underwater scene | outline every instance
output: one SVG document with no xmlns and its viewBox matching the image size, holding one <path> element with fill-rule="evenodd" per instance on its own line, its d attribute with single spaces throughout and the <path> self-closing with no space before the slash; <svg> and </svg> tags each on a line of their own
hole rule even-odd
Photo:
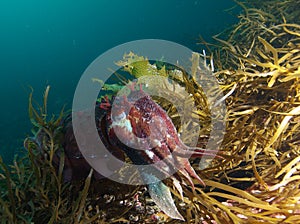
<svg viewBox="0 0 300 224">
<path fill-rule="evenodd" d="M 0 153 L 0 224 L 89 223 L 187 223 L 191 224 L 256 223 L 300 223 L 300 0 L 221 0 L 205 1 L 201 0 L 103 1 L 25 1 L 17 0 L 0 2 L 1 46 L 1 95 L 2 99 Z"/>
</svg>

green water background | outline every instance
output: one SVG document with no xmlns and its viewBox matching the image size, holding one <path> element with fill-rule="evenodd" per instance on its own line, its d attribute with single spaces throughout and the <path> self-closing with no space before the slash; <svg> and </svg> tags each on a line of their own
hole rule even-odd
<svg viewBox="0 0 300 224">
<path fill-rule="evenodd" d="M 150 1 L 138 0 L 90 0 L 84 1 L 50 0 L 46 1 L 36 0 L 9 0 L 5 1 L 0 0 L 0 90 L 1 103 L 0 118 L 0 155 L 8 162 L 12 159 L 13 155 L 22 151 L 23 140 L 26 136 L 31 135 L 27 109 L 28 103 L 29 86 L 33 86 L 35 99 L 41 100 L 43 91 L 46 85 L 51 85 L 49 104 L 50 113 L 56 113 L 66 103 L 68 108 L 70 108 L 76 84 L 87 66 L 102 53 L 115 46 L 133 40 L 150 38 L 170 40 L 186 46 L 195 51 L 203 51 L 197 44 L 199 35 L 203 36 L 208 41 L 212 35 L 218 33 L 237 21 L 235 17 L 224 11 L 236 4 L 230 0 L 154 0 Z"/>
</svg>

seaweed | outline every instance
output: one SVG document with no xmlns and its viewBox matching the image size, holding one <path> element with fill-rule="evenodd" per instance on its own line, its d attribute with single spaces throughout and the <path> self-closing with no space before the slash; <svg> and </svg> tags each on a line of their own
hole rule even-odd
<svg viewBox="0 0 300 224">
<path fill-rule="evenodd" d="M 239 22 L 229 29 L 215 36 L 216 43 L 208 43 L 203 40 L 199 43 L 206 47 L 208 53 L 191 55 L 192 60 L 197 61 L 202 57 L 208 60 L 207 65 L 218 80 L 224 95 L 221 101 L 225 101 L 227 106 L 226 119 L 226 132 L 221 148 L 223 159 L 213 161 L 209 167 L 202 169 L 197 165 L 197 159 L 190 158 L 194 168 L 202 177 L 207 187 L 201 187 L 195 182 L 195 189 L 183 184 L 180 192 L 171 179 L 164 180 L 164 184 L 169 188 L 178 211 L 188 223 L 296 223 L 300 221 L 300 117 L 300 44 L 299 5 L 296 0 L 282 1 L 276 0 L 269 1 L 246 0 L 235 2 L 243 10 L 238 16 Z M 0 214 L 2 223 L 177 223 L 180 222 L 164 215 L 154 203 L 144 186 L 132 186 L 119 184 L 106 179 L 94 180 L 91 171 L 85 180 L 69 183 L 63 181 L 64 153 L 60 142 L 61 136 L 61 122 L 65 114 L 63 110 L 57 117 L 48 115 L 47 102 L 50 87 L 46 87 L 42 106 L 34 104 L 31 92 L 29 96 L 29 114 L 33 127 L 34 138 L 28 138 L 23 141 L 28 154 L 23 157 L 16 157 L 12 165 L 8 166 L 0 158 Z M 181 125 L 177 109 L 168 101 L 161 98 L 154 98 L 168 113 L 186 143 L 191 138 L 199 138 L 193 127 L 193 122 L 199 122 L 201 127 L 199 145 L 204 146 L 210 132 L 211 114 L 208 105 L 207 98 L 194 77 L 186 74 L 180 67 L 170 67 L 149 61 L 143 57 L 131 53 L 124 57 L 124 61 L 118 62 L 128 72 L 142 81 L 142 73 L 152 74 L 171 77 L 174 82 L 158 83 L 155 78 L 146 80 L 156 85 L 158 91 L 166 91 L 170 97 L 182 99 L 186 90 L 190 95 L 186 106 L 191 107 L 193 101 L 196 109 L 193 113 L 194 121 Z M 53 156 L 59 150 L 61 157 L 57 168 L 53 164 Z M 103 86 L 111 91 L 119 90 L 119 85 L 107 85 Z M 212 89 L 210 94 L 220 93 Z"/>
</svg>

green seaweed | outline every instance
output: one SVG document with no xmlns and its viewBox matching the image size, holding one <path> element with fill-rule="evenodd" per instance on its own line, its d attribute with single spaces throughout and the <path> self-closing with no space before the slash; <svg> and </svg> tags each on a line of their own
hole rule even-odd
<svg viewBox="0 0 300 224">
<path fill-rule="evenodd" d="M 227 107 L 226 133 L 222 146 L 223 160 L 213 160 L 211 166 L 203 170 L 197 167 L 197 160 L 191 159 L 195 170 L 203 176 L 206 187 L 199 187 L 196 182 L 194 191 L 187 184 L 182 184 L 182 190 L 178 191 L 171 179 L 164 180 L 163 184 L 166 191 L 170 191 L 176 207 L 187 223 L 298 223 L 300 219 L 300 187 L 300 177 L 299 165 L 300 157 L 300 121 L 299 117 L 300 91 L 299 75 L 300 67 L 299 47 L 300 42 L 299 5 L 296 0 L 286 1 L 270 1 L 247 0 L 235 2 L 244 10 L 238 16 L 240 22 L 215 37 L 216 43 L 201 42 L 208 50 L 209 54 L 204 59 L 214 58 L 214 75 L 219 81 Z M 24 142 L 28 153 L 22 158 L 16 157 L 12 165 L 8 166 L 0 159 L 0 211 L 1 223 L 135 223 L 131 217 L 139 217 L 137 223 L 179 223 L 161 212 L 157 206 L 153 206 L 147 190 L 141 186 L 136 187 L 115 183 L 106 179 L 97 181 L 92 179 L 92 170 L 86 180 L 70 183 L 63 183 L 64 153 L 60 144 L 61 132 L 61 122 L 65 114 L 63 109 L 58 116 L 49 116 L 47 106 L 50 88 L 46 87 L 41 106 L 35 103 L 32 91 L 29 95 L 28 114 L 32 123 L 34 137 L 40 136 L 41 146 L 32 138 L 27 138 Z M 156 69 L 146 58 L 131 53 L 126 55 L 120 65 L 131 74 L 141 78 L 146 69 L 153 75 L 167 76 L 179 84 L 169 83 L 159 83 L 154 79 L 146 79 L 159 87 L 156 91 L 166 91 L 172 97 L 182 98 L 185 91 L 193 96 L 189 99 L 195 102 L 196 108 L 193 114 L 201 126 L 202 145 L 209 136 L 211 120 L 206 97 L 200 87 L 195 90 L 196 81 L 182 71 L 160 65 Z M 189 125 L 181 126 L 177 110 L 167 101 L 160 98 L 154 98 L 168 113 L 178 130 L 186 130 Z M 53 156 L 56 151 L 60 153 L 61 158 L 57 167 L 53 167 Z M 107 90 L 118 91 L 121 85 L 110 86 L 106 85 Z M 146 210 L 153 207 L 154 213 L 148 214 Z M 145 210 L 137 211 L 136 206 L 142 206 Z M 141 198 L 137 202 L 136 194 Z M 195 62 L 199 55 L 194 55 Z M 112 195 L 110 200 L 105 199 Z M 153 214 L 157 219 L 152 219 Z"/>
</svg>

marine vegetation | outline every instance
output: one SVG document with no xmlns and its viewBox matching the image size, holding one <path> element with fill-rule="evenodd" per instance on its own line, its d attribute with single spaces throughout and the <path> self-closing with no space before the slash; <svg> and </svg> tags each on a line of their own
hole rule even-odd
<svg viewBox="0 0 300 224">
<path fill-rule="evenodd" d="M 199 64 L 199 58 L 204 58 L 203 64 L 217 79 L 224 95 L 220 100 L 226 103 L 226 130 L 218 158 L 210 161 L 210 165 L 203 169 L 198 164 L 200 159 L 192 156 L 189 160 L 189 164 L 203 183 L 197 178 L 185 179 L 175 175 L 156 184 L 155 188 L 170 195 L 167 200 L 177 216 L 172 218 L 151 191 L 151 187 L 120 184 L 103 177 L 90 168 L 74 144 L 69 113 L 63 111 L 57 116 L 48 116 L 47 105 L 49 86 L 46 89 L 41 106 L 35 104 L 30 93 L 29 100 L 29 114 L 33 127 L 33 136 L 25 139 L 24 146 L 27 150 L 27 155 L 20 158 L 16 157 L 12 165 L 7 165 L 0 159 L 0 211 L 1 223 L 242 223 L 300 223 L 300 217 L 300 51 L 299 5 L 296 0 L 284 1 L 275 0 L 269 1 L 244 0 L 235 2 L 243 10 L 238 16 L 239 22 L 232 27 L 214 37 L 215 43 L 208 43 L 201 39 L 198 45 L 206 48 L 202 55 L 196 53 L 191 56 L 192 64 L 191 73 Z M 149 61 L 146 57 L 130 53 L 124 55 L 124 60 L 117 63 L 134 78 L 143 81 L 143 76 L 148 75 L 147 83 L 142 82 L 137 85 L 145 86 L 148 82 L 157 91 L 167 92 L 170 99 L 186 99 L 186 108 L 192 108 L 193 121 L 181 124 L 179 112 L 167 99 L 152 97 L 150 101 L 156 104 L 167 114 L 184 144 L 188 145 L 196 139 L 197 147 L 204 148 L 210 135 L 212 120 L 207 98 L 193 74 L 186 74 L 179 65 L 174 66 L 158 62 Z M 117 74 L 118 82 L 113 84 L 104 84 L 103 89 L 104 95 L 99 95 L 98 106 L 102 105 L 102 112 L 109 111 L 109 104 L 114 98 L 114 94 L 124 85 L 133 81 Z M 159 76 L 168 77 L 179 85 L 158 81 Z M 130 162 L 130 154 L 123 155 L 116 150 L 115 154 L 121 159 Z M 196 123 L 201 125 L 200 131 L 196 130 Z M 212 93 L 220 94 L 213 88 Z M 132 92 L 143 90 L 137 88 Z M 101 81 L 96 78 L 90 81 Z"/>
</svg>

